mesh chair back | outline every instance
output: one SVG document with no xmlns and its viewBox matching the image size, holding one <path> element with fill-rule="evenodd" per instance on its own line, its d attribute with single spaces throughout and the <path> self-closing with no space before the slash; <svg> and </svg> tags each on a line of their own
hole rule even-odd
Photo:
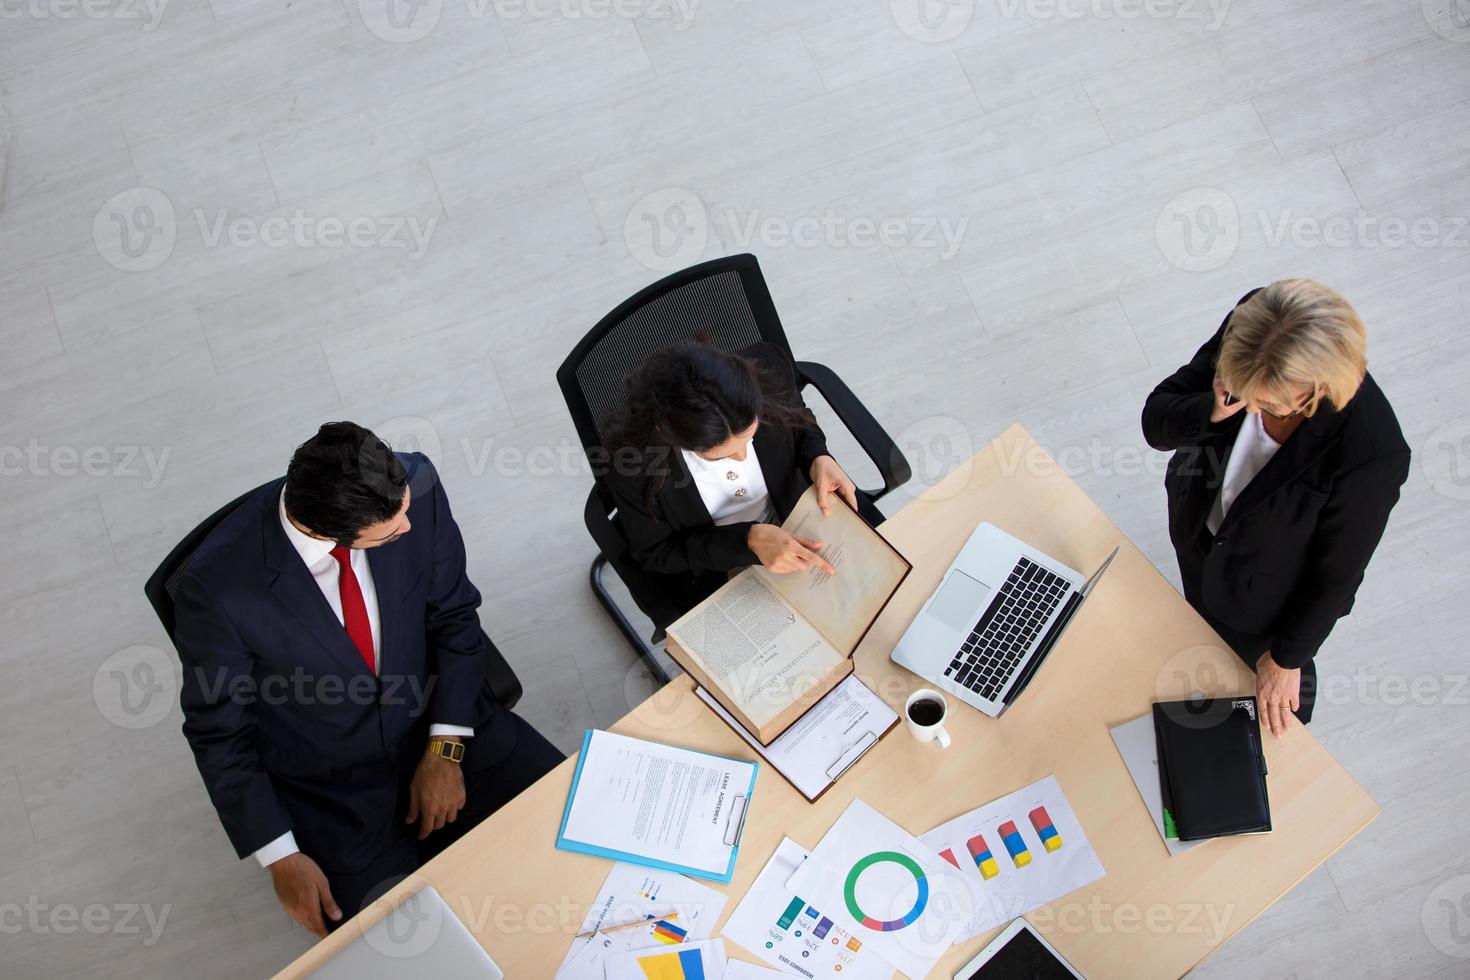
<svg viewBox="0 0 1470 980">
<path fill-rule="evenodd" d="M 763 340 L 791 353 L 754 255 L 745 254 L 713 260 L 672 275 L 644 289 L 608 315 L 580 342 L 558 371 L 558 380 L 585 448 L 600 446 L 622 405 L 625 378 L 653 352 L 701 333 L 720 349 L 738 351 Z"/>
</svg>

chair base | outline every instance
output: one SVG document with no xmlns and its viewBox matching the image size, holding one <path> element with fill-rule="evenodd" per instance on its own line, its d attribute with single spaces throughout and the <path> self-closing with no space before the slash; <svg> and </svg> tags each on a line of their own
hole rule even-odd
<svg viewBox="0 0 1470 980">
<path fill-rule="evenodd" d="M 643 661 L 656 681 L 661 685 L 673 679 L 657 658 L 656 649 L 651 641 L 644 639 L 612 595 L 603 579 L 603 575 L 608 566 L 607 560 L 600 553 L 593 562 L 589 571 L 589 581 L 595 596 L 637 656 Z M 664 631 L 657 630 L 655 636 L 661 638 Z"/>
</svg>

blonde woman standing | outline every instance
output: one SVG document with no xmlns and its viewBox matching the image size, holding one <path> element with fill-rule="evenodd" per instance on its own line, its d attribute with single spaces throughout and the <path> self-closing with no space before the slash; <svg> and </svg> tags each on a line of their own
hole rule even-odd
<svg viewBox="0 0 1470 980">
<path fill-rule="evenodd" d="M 1389 403 L 1366 369 L 1366 331 L 1358 315 L 1341 295 L 1309 279 L 1288 279 L 1248 293 L 1189 362 L 1157 386 L 1147 399 L 1141 416 L 1145 439 L 1156 449 L 1174 452 L 1165 476 L 1170 530 L 1187 600 L 1254 671 L 1263 722 L 1279 737 L 1288 728 L 1290 714 L 1310 722 L 1316 690 L 1315 654 L 1341 616 L 1346 615 L 1408 473 L 1410 453 Z"/>
</svg>

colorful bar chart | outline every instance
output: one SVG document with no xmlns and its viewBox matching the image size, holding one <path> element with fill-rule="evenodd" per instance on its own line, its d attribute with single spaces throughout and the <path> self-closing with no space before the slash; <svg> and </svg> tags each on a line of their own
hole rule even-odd
<svg viewBox="0 0 1470 980">
<path fill-rule="evenodd" d="M 652 937 L 660 943 L 672 945 L 682 943 L 687 936 L 687 930 L 683 929 L 672 923 L 664 921 L 659 921 L 654 924 Z"/>
<path fill-rule="evenodd" d="M 1048 853 L 1054 852 L 1062 847 L 1062 840 L 1044 806 L 1039 806 L 1030 811 L 1029 818 L 1043 845 Z"/>
<path fill-rule="evenodd" d="M 1005 847 L 1017 870 L 1031 863 L 1032 857 L 1023 839 L 1019 833 L 1014 821 L 1008 820 L 1000 825 L 998 829 Z"/>
<path fill-rule="evenodd" d="M 990 880 L 999 874 L 998 865 L 984 840 L 982 835 L 976 834 L 967 841 L 967 848 L 984 880 Z"/>
<path fill-rule="evenodd" d="M 795 897 L 791 901 L 783 913 L 778 920 L 777 924 L 780 929 L 784 931 L 789 930 L 792 925 L 805 906 L 804 901 L 799 897 Z"/>
</svg>

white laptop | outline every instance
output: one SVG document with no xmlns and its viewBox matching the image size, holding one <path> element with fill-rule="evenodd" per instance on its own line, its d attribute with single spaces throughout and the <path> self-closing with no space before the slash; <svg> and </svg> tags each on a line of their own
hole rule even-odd
<svg viewBox="0 0 1470 980">
<path fill-rule="evenodd" d="M 984 522 L 977 527 L 935 591 L 894 649 L 891 659 L 929 681 L 937 689 L 954 696 L 990 716 L 999 716 L 1022 692 L 1117 553 L 1117 547 L 1089 579 L 990 524 Z"/>
<path fill-rule="evenodd" d="M 401 980 L 406 977 L 431 977 L 437 980 L 503 980 L 504 974 L 432 886 L 426 886 L 409 897 L 386 917 L 370 927 L 310 976 L 315 980 Z M 342 928 L 355 928 L 350 923 Z"/>
</svg>

